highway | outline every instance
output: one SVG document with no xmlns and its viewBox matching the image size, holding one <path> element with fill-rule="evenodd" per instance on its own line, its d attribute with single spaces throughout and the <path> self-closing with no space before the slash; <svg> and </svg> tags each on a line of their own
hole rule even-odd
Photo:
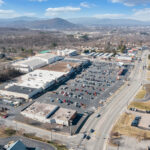
<svg viewBox="0 0 150 150">
<path fill-rule="evenodd" d="M 82 130 L 82 132 L 87 134 L 91 136 L 91 139 L 89 140 L 85 139 L 81 139 L 79 143 L 75 146 L 77 147 L 74 146 L 74 149 L 79 150 L 79 149 L 84 150 L 82 149 L 91 150 L 106 150 L 107 141 L 109 138 L 109 136 L 111 129 L 123 111 L 125 111 L 126 107 L 129 103 L 129 102 L 133 100 L 134 97 L 138 91 L 141 87 L 141 85 L 144 81 L 146 74 L 146 70 L 143 70 L 143 65 L 145 65 L 147 60 L 147 53 L 149 52 L 144 52 L 142 55 L 142 62 L 138 63 L 138 62 L 135 63 L 135 67 L 130 77 L 130 86 L 129 86 L 126 84 L 111 100 L 103 109 L 99 110 L 96 111 L 89 119 L 85 125 Z M 100 118 L 96 118 L 97 113 L 98 113 L 102 114 Z M 90 129 L 94 129 L 95 131 L 95 133 L 90 133 Z"/>
</svg>

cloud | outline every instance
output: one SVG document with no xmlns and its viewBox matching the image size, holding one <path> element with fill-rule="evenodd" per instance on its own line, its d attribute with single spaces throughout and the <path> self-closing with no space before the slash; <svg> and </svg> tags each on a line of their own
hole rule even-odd
<svg viewBox="0 0 150 150">
<path fill-rule="evenodd" d="M 150 8 L 145 8 L 143 9 L 137 10 L 133 10 L 133 16 L 132 14 L 131 18 L 144 21 L 150 21 Z"/>
<path fill-rule="evenodd" d="M 81 2 L 80 5 L 81 7 L 90 8 L 91 7 L 89 3 L 85 2 Z"/>
<path fill-rule="evenodd" d="M 0 6 L 4 4 L 4 1 L 2 0 L 0 0 Z"/>
<path fill-rule="evenodd" d="M 62 7 L 48 8 L 46 10 L 45 16 L 55 16 L 63 13 L 70 12 L 74 12 L 79 11 L 82 9 L 79 7 L 65 6 L 67 7 Z"/>
<path fill-rule="evenodd" d="M 95 7 L 96 5 L 92 3 L 85 2 L 81 2 L 80 5 L 81 7 L 88 8 Z"/>
<path fill-rule="evenodd" d="M 111 14 L 107 13 L 109 14 L 98 14 L 94 15 L 94 17 L 98 18 L 102 18 L 101 19 L 103 18 L 114 19 L 124 18 L 126 16 L 123 14 Z"/>
<path fill-rule="evenodd" d="M 0 9 L 0 18 L 4 18 L 2 19 L 8 18 L 12 18 L 19 17 L 23 16 L 32 17 L 36 16 L 36 13 L 29 12 L 19 13 L 18 13 L 14 10 L 8 10 Z"/>
<path fill-rule="evenodd" d="M 10 18 L 17 17 L 19 15 L 13 10 L 6 10 L 0 9 L 0 18 Z"/>
<path fill-rule="evenodd" d="M 136 9 L 132 10 L 132 14 L 129 15 L 125 14 L 108 14 L 110 13 L 106 14 L 97 14 L 92 17 L 100 18 L 103 19 L 101 18 L 114 19 L 131 19 L 143 21 L 150 21 L 150 8 L 143 8 L 145 9 L 134 10 Z"/>
<path fill-rule="evenodd" d="M 122 3 L 127 6 L 133 6 L 141 4 L 143 5 L 148 4 L 150 3 L 150 0 L 110 0 L 114 3 Z"/>
</svg>

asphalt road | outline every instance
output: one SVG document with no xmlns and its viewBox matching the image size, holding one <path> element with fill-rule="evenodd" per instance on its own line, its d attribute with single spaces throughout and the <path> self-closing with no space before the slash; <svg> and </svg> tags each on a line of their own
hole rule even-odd
<svg viewBox="0 0 150 150">
<path fill-rule="evenodd" d="M 146 64 L 147 52 L 144 52 L 143 56 L 142 54 L 143 61 L 139 63 L 137 62 L 136 61 L 135 67 L 130 77 L 130 85 L 131 86 L 125 85 L 123 89 L 112 98 L 109 104 L 105 105 L 107 106 L 102 109 L 104 110 L 99 110 L 92 115 L 87 122 L 83 128 L 82 132 L 87 133 L 85 134 L 90 135 L 91 139 L 89 140 L 85 139 L 81 139 L 79 143 L 75 146 L 74 144 L 73 148 L 76 149 L 80 150 L 78 149 L 97 150 L 105 150 L 106 148 L 106 144 L 109 137 L 109 134 L 114 123 L 115 123 L 122 112 L 125 111 L 126 106 L 128 105 L 129 101 L 133 100 L 133 99 L 137 92 L 140 88 L 141 87 L 141 83 L 143 83 L 145 76 L 146 73 L 144 69 L 143 71 L 143 65 L 145 65 Z M 100 118 L 96 118 L 96 114 L 98 113 L 101 113 L 101 117 Z M 94 129 L 95 131 L 94 133 L 90 133 L 90 129 Z"/>
</svg>

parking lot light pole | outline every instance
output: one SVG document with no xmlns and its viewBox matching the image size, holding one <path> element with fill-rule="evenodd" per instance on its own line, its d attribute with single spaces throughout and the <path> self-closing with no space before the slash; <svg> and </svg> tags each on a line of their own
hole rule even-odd
<svg viewBox="0 0 150 150">
<path fill-rule="evenodd" d="M 119 148 L 120 144 L 118 142 L 118 146 L 117 150 L 119 150 Z"/>
<path fill-rule="evenodd" d="M 52 129 L 51 131 L 51 142 L 52 140 Z"/>
</svg>

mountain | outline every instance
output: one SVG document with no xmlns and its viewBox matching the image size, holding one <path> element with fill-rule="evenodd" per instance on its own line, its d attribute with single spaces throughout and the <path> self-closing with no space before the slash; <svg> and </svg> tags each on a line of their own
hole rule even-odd
<svg viewBox="0 0 150 150">
<path fill-rule="evenodd" d="M 144 22 L 136 20 L 126 19 L 100 19 L 92 17 L 87 17 L 75 18 L 67 19 L 67 20 L 59 18 L 47 19 L 31 17 L 22 16 L 24 17 L 20 17 L 9 19 L 0 19 L 0 27 L 11 28 L 27 28 L 31 29 L 48 30 L 77 30 L 90 29 L 91 26 L 97 27 L 100 26 L 105 26 L 109 25 L 118 26 L 126 25 L 130 26 L 137 25 L 150 25 L 150 22 Z"/>
<path fill-rule="evenodd" d="M 150 25 L 150 22 L 138 21 L 139 20 L 125 19 L 101 19 L 93 17 L 82 17 L 80 18 L 71 18 L 67 20 L 71 22 L 72 22 L 72 23 L 85 25 L 89 26 L 93 26 L 108 25 Z"/>
<path fill-rule="evenodd" d="M 26 17 L 18 17 L 20 18 L 4 19 L 0 19 L 0 27 L 4 27 L 19 28 L 25 28 L 36 29 L 40 29 L 57 30 L 72 29 L 76 29 L 81 28 L 81 26 L 74 24 L 66 20 L 60 18 L 48 19 L 42 19 Z"/>
<path fill-rule="evenodd" d="M 72 29 L 79 28 L 79 26 L 68 21 L 60 18 L 53 18 L 55 19 L 44 20 L 40 20 L 32 22 L 31 22 L 30 26 L 31 28 L 42 29 L 56 29 L 60 30 L 65 29 Z"/>
</svg>

